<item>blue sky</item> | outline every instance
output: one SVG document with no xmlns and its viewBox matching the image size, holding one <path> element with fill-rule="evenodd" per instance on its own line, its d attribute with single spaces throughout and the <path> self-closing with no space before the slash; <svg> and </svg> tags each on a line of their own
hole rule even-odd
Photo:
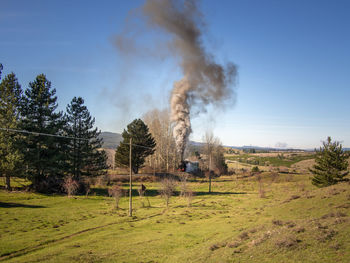
<svg viewBox="0 0 350 263">
<path fill-rule="evenodd" d="M 200 5 L 207 24 L 204 41 L 206 49 L 212 53 L 218 62 L 233 61 L 238 67 L 239 74 L 236 88 L 236 103 L 232 100 L 226 110 L 208 107 L 208 113 L 192 117 L 193 129 L 191 139 L 200 141 L 206 129 L 212 128 L 225 145 L 254 145 L 274 147 L 279 144 L 299 148 L 318 148 L 328 135 L 342 142 L 345 147 L 350 147 L 350 102 L 350 33 L 350 1 L 345 0 L 271 1 L 235 0 L 219 1 L 203 0 Z M 134 39 L 145 48 L 130 56 L 122 55 L 114 45 L 115 37 L 125 31 L 125 19 L 132 10 L 142 5 L 143 1 L 38 1 L 0 0 L 0 61 L 4 66 L 4 76 L 13 70 L 24 88 L 40 73 L 45 73 L 57 92 L 59 106 L 62 111 L 74 96 L 82 96 L 91 113 L 96 119 L 96 125 L 103 131 L 121 132 L 128 123 L 154 107 L 162 108 L 167 107 L 172 83 L 182 77 L 175 58 L 158 50 L 164 37 L 154 32 L 145 31 L 144 26 L 133 32 Z"/>
</svg>

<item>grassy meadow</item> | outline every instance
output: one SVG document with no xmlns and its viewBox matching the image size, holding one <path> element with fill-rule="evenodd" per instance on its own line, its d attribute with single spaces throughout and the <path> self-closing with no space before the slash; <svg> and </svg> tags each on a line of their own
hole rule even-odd
<svg viewBox="0 0 350 263">
<path fill-rule="evenodd" d="M 164 199 L 158 194 L 159 182 L 145 182 L 147 189 L 146 198 L 138 197 L 136 189 L 133 200 L 134 210 L 132 218 L 128 217 L 128 197 L 123 197 L 119 204 L 120 208 L 116 210 L 114 198 L 107 196 L 107 186 L 96 185 L 90 196 L 75 196 L 70 198 L 58 195 L 46 195 L 17 191 L 12 192 L 0 191 L 0 262 L 260 262 L 350 262 L 350 185 L 347 181 L 334 186 L 318 189 L 311 184 L 310 175 L 305 173 L 278 173 L 265 172 L 258 174 L 223 176 L 212 180 L 212 194 L 207 194 L 208 184 L 205 178 L 187 182 L 195 194 L 192 199 L 174 195 L 170 200 L 170 207 L 166 209 Z M 135 189 L 140 185 L 136 182 Z"/>
</svg>

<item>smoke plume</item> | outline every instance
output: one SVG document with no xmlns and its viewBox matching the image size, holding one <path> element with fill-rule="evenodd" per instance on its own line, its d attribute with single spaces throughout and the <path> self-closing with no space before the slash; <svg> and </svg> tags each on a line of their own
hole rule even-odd
<svg viewBox="0 0 350 263">
<path fill-rule="evenodd" d="M 175 125 L 173 132 L 174 137 L 176 141 L 177 148 L 182 158 L 191 130 L 190 114 L 191 108 L 194 104 L 204 107 L 209 104 L 219 105 L 225 100 L 230 98 L 232 94 L 232 85 L 234 82 L 237 71 L 235 66 L 232 62 L 225 65 L 217 64 L 211 54 L 207 53 L 203 45 L 202 38 L 204 25 L 203 16 L 197 6 L 197 1 L 193 0 L 175 1 L 177 0 L 148 0 L 143 7 L 143 12 L 146 16 L 150 25 L 160 28 L 171 35 L 172 39 L 171 45 L 173 50 L 180 59 L 180 63 L 184 76 L 181 80 L 175 82 L 171 95 L 170 103 L 171 107 L 171 118 Z"/>
</svg>

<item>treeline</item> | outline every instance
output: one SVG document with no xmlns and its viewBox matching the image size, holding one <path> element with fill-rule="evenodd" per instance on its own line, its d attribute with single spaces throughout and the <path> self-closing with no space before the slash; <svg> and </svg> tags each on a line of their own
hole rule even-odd
<svg viewBox="0 0 350 263">
<path fill-rule="evenodd" d="M 166 172 L 175 171 L 178 167 L 181 158 L 176 148 L 176 144 L 172 132 L 173 128 L 173 124 L 170 119 L 170 114 L 168 110 L 163 110 L 153 109 L 145 114 L 142 118 L 145 123 L 148 127 L 149 131 L 152 135 L 156 143 L 155 151 L 154 154 L 146 158 L 146 165 L 157 170 Z"/>
<path fill-rule="evenodd" d="M 67 188 L 67 182 L 70 182 L 82 191 L 87 187 L 83 182 L 84 176 L 97 176 L 106 172 L 106 153 L 100 149 L 102 145 L 102 139 L 97 138 L 101 131 L 94 127 L 95 120 L 90 114 L 81 97 L 74 97 L 66 108 L 66 112 L 57 111 L 57 101 L 56 90 L 51 87 L 51 83 L 44 74 L 38 75 L 24 91 L 13 72 L 4 77 L 0 84 L 0 175 L 6 178 L 6 189 L 11 190 L 11 177 L 24 177 L 31 181 L 31 186 L 35 191 L 44 192 L 60 192 Z"/>
</svg>

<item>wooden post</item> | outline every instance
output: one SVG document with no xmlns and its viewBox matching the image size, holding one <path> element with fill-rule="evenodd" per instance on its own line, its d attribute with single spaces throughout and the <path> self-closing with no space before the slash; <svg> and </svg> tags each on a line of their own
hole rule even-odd
<svg viewBox="0 0 350 263">
<path fill-rule="evenodd" d="M 209 161 L 209 193 L 211 193 L 211 167 L 212 157 L 210 152 Z"/>
<path fill-rule="evenodd" d="M 130 138 L 129 149 L 130 149 L 129 154 L 129 158 L 130 174 L 130 178 L 128 179 L 130 179 L 129 183 L 130 181 L 129 188 L 129 216 L 132 217 L 132 138 Z"/>
</svg>

